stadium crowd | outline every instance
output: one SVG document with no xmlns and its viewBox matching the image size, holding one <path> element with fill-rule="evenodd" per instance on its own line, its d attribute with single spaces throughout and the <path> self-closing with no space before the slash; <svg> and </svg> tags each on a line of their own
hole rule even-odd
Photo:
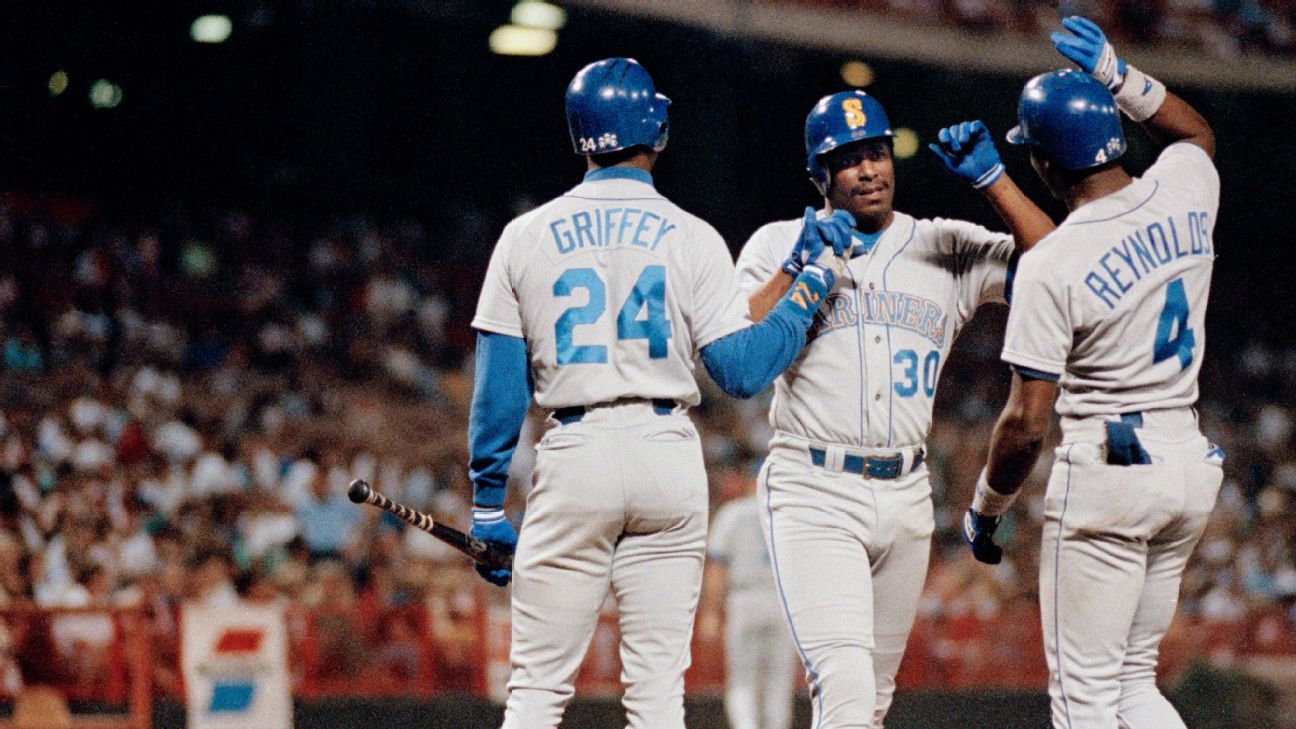
<svg viewBox="0 0 1296 729">
<path fill-rule="evenodd" d="M 464 462 L 473 334 L 467 327 L 496 221 L 483 214 L 433 222 L 381 222 L 352 216 L 321 223 L 241 212 L 173 209 L 116 219 L 77 204 L 11 194 L 0 208 L 0 315 L 3 357 L 0 379 L 0 607 L 144 605 L 161 646 L 176 644 L 175 607 L 188 600 L 231 606 L 239 598 L 329 608 L 429 605 L 449 616 L 471 609 L 478 583 L 462 556 L 377 510 L 351 505 L 343 493 L 350 478 L 365 477 L 381 491 L 454 524 L 466 524 L 471 490 Z M 1296 625 L 1296 423 L 1296 352 L 1255 343 L 1236 353 L 1213 351 L 1202 373 L 1202 427 L 1228 451 L 1227 478 L 1215 517 L 1185 577 L 1182 610 L 1187 616 L 1229 620 L 1282 613 L 1290 635 Z M 929 448 L 939 531 L 922 614 L 932 620 L 969 612 L 984 617 L 1033 598 L 1046 459 L 1003 529 L 1007 558 L 997 569 L 974 562 L 963 548 L 958 531 L 1008 378 L 996 358 L 1002 317 L 981 317 L 962 338 L 945 376 Z M 733 402 L 706 383 L 705 403 L 696 410 L 717 505 L 752 477 L 769 434 L 764 400 Z M 111 631 L 88 616 L 62 618 L 48 638 L 72 653 L 101 647 Z M 524 446 L 515 460 L 509 513 L 520 518 L 532 453 Z M 11 688 L 40 666 L 21 665 L 0 661 L 0 689 Z M 400 645 L 411 624 L 394 621 L 390 661 L 413 661 Z M 0 629 L 0 649 L 14 653 L 23 637 Z M 532 412 L 523 441 L 542 429 L 544 413 Z M 349 638 L 341 622 L 334 653 L 345 658 Z M 174 689 L 175 675 L 158 675 L 161 685 Z"/>
<path fill-rule="evenodd" d="M 1296 53 L 1296 5 L 1285 0 L 1060 0 L 1052 3 L 1035 0 L 795 0 L 801 4 L 868 10 L 909 22 L 962 28 L 979 32 L 1036 33 L 1053 29 L 1058 13 L 1082 15 L 1095 20 L 1125 47 L 1131 44 L 1160 44 L 1196 49 L 1221 58 L 1233 58 L 1243 53 Z"/>
</svg>

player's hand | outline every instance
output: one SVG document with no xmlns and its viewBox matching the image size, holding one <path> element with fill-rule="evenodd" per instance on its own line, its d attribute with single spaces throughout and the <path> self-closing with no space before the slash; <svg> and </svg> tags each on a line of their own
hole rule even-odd
<svg viewBox="0 0 1296 729">
<path fill-rule="evenodd" d="M 979 561 L 988 564 L 1000 564 L 1002 557 L 1002 548 L 993 542 L 993 536 L 1001 521 L 1001 517 L 994 517 L 982 515 L 969 507 L 963 518 L 963 536 L 974 556 Z"/>
<path fill-rule="evenodd" d="M 851 244 L 851 231 L 855 223 L 854 218 L 844 211 L 835 211 L 823 220 L 818 220 L 815 208 L 807 207 L 804 214 L 802 230 L 789 256 L 782 265 L 782 270 L 794 278 L 800 274 L 807 264 L 817 263 L 827 249 L 841 257 Z"/>
<path fill-rule="evenodd" d="M 1109 43 L 1100 27 L 1088 19 L 1078 16 L 1069 16 L 1062 21 L 1063 27 L 1071 33 L 1056 31 L 1051 34 L 1050 38 L 1057 51 L 1076 64 L 1084 71 L 1103 83 L 1114 92 L 1122 86 L 1126 72 L 1126 63 L 1117 57 L 1114 47 Z"/>
<path fill-rule="evenodd" d="M 505 516 L 502 508 L 491 509 L 473 508 L 473 520 L 470 535 L 491 544 L 502 547 L 512 553 L 516 548 L 518 539 L 515 529 Z M 512 576 L 512 569 L 491 569 L 479 564 L 474 566 L 478 574 L 488 582 L 501 587 L 508 585 Z"/>
<path fill-rule="evenodd" d="M 817 277 L 823 285 L 825 293 L 831 292 L 837 281 L 846 278 L 850 252 L 853 245 L 852 231 L 855 222 L 853 217 L 845 211 L 834 211 L 829 217 L 814 222 L 823 244 L 817 257 L 804 265 L 803 275 Z"/>
<path fill-rule="evenodd" d="M 819 236 L 826 244 L 821 249 L 821 254 L 831 247 L 831 253 L 839 257 L 847 257 L 853 244 L 852 232 L 856 222 L 852 215 L 843 210 L 835 210 L 827 217 L 822 220 L 815 220 Z M 807 258 L 808 261 L 814 261 L 814 258 Z"/>
<path fill-rule="evenodd" d="M 937 143 L 929 144 L 929 149 L 940 159 L 947 169 L 971 182 L 975 189 L 982 190 L 993 184 L 1001 177 L 1005 169 L 988 130 L 980 120 L 962 122 L 940 130 Z"/>
</svg>

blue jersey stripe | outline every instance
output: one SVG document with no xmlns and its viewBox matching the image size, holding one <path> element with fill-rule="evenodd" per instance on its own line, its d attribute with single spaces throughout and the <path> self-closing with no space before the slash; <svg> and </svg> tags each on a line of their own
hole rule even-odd
<svg viewBox="0 0 1296 729">
<path fill-rule="evenodd" d="M 811 694 L 813 719 L 812 729 L 818 729 L 822 711 L 822 690 L 818 681 L 819 675 L 803 648 L 798 636 L 782 585 L 775 540 L 774 518 L 769 487 L 769 475 L 774 465 L 773 462 L 768 462 L 764 474 L 764 484 L 766 492 L 766 507 L 769 520 L 769 535 L 770 557 L 780 601 L 786 615 L 795 646 L 805 666 L 812 688 Z"/>
<path fill-rule="evenodd" d="M 1059 517 L 1058 525 L 1057 544 L 1055 551 L 1054 602 L 1054 611 L 1055 651 L 1057 658 L 1059 691 L 1062 696 L 1065 716 L 1068 729 L 1072 726 L 1069 710 L 1069 701 L 1065 691 L 1064 680 L 1063 655 L 1060 632 L 1060 557 L 1062 548 L 1064 520 L 1067 508 L 1071 483 L 1071 463 L 1070 458 L 1073 445 L 1069 447 L 1066 455 L 1067 465 L 1067 476 L 1063 507 Z"/>
<path fill-rule="evenodd" d="M 894 368 L 890 366 L 893 361 L 894 353 L 892 349 L 891 332 L 891 327 L 886 327 L 888 352 L 888 378 L 889 382 L 888 393 L 888 419 L 887 426 L 888 432 L 886 446 L 890 447 L 892 443 L 893 427 L 893 404 L 895 391 L 894 382 Z M 911 230 L 909 236 L 884 267 L 882 278 L 882 289 L 884 293 L 889 291 L 887 280 L 887 275 L 890 266 L 894 261 L 912 241 L 916 228 L 916 219 L 911 223 Z"/>
<path fill-rule="evenodd" d="M 1092 220 L 1080 221 L 1067 221 L 1074 225 L 1083 225 L 1087 224 L 1107 222 L 1121 218 L 1139 209 L 1153 198 L 1159 189 L 1159 181 L 1154 181 L 1154 187 L 1148 197 L 1137 205 L 1126 211 L 1104 218 Z"/>
</svg>

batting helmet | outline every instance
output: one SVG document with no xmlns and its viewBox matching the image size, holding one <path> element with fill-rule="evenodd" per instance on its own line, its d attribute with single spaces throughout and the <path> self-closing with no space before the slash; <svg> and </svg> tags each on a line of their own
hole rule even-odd
<svg viewBox="0 0 1296 729">
<path fill-rule="evenodd" d="M 1065 169 L 1078 170 L 1101 165 L 1119 158 L 1127 150 L 1119 110 L 1107 86 L 1087 74 L 1073 69 L 1061 69 L 1036 76 L 1026 84 L 1019 99 L 1018 112 L 1019 125 L 1008 131 L 1007 141 L 1012 144 L 1025 144 L 1035 146 L 1047 157 Z"/>
<path fill-rule="evenodd" d="M 835 93 L 821 98 L 812 109 L 807 117 L 805 127 L 805 138 L 807 155 L 807 173 L 820 193 L 826 195 L 830 180 L 830 173 L 820 157 L 840 146 L 867 139 L 893 136 L 888 118 L 882 106 L 875 98 L 860 90 Z"/>
<path fill-rule="evenodd" d="M 638 145 L 648 146 L 657 152 L 665 148 L 668 136 L 668 98 L 656 92 L 653 80 L 641 64 L 630 58 L 609 58 L 589 64 L 577 73 L 567 88 L 566 109 L 570 133 L 576 154 L 591 155 L 613 152 Z"/>
</svg>

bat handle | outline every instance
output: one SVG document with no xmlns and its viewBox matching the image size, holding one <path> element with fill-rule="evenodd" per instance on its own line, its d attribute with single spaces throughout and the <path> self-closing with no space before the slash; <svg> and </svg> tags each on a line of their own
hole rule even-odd
<svg viewBox="0 0 1296 729">
<path fill-rule="evenodd" d="M 469 548 L 473 551 L 475 561 L 489 569 L 512 569 L 514 553 L 510 550 L 486 542 L 478 538 L 469 536 Z"/>
</svg>

